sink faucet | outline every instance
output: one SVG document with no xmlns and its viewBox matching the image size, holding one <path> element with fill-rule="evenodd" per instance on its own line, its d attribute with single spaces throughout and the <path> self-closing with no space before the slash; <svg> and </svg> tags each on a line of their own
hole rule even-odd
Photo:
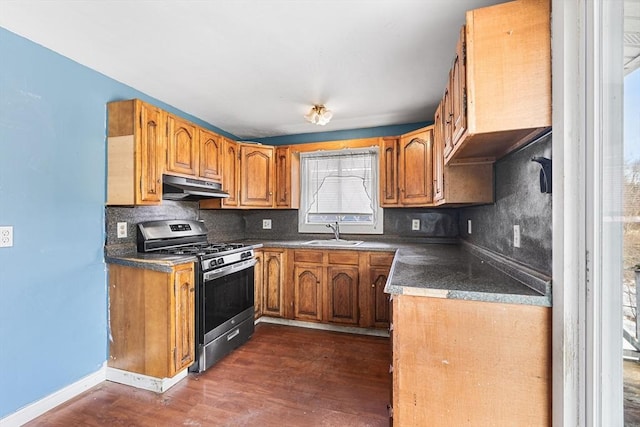
<svg viewBox="0 0 640 427">
<path fill-rule="evenodd" d="M 330 228 L 333 230 L 335 237 L 336 240 L 340 240 L 340 237 L 339 232 L 340 234 L 339 228 L 339 224 L 336 220 L 335 225 L 330 223 L 325 225 L 327 226 L 326 227 Z"/>
</svg>

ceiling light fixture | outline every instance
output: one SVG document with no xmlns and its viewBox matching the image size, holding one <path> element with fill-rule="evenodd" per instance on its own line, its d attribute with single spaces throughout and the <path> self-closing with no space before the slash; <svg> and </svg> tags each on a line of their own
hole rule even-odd
<svg viewBox="0 0 640 427">
<path fill-rule="evenodd" d="M 323 126 L 327 124 L 331 119 L 333 115 L 332 111 L 328 110 L 324 105 L 314 105 L 309 112 L 309 113 L 304 116 L 306 120 L 312 123 Z"/>
</svg>

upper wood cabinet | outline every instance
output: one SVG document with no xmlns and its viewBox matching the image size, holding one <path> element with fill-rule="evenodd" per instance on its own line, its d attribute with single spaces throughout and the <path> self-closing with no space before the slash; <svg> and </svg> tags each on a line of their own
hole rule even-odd
<svg viewBox="0 0 640 427">
<path fill-rule="evenodd" d="M 274 164 L 273 159 L 273 147 L 251 144 L 241 144 L 240 149 L 240 204 L 244 207 L 273 207 L 273 188 L 274 175 L 273 168 Z"/>
<path fill-rule="evenodd" d="M 222 206 L 227 207 L 239 207 L 239 187 L 240 163 L 239 144 L 225 137 L 223 147 L 223 179 L 222 186 L 223 190 L 229 194 L 229 197 L 221 200 Z M 212 202 L 218 202 L 219 200 L 213 199 Z M 203 203 L 201 201 L 201 208 Z"/>
<path fill-rule="evenodd" d="M 199 129 L 199 136 L 198 140 L 199 152 L 199 176 L 205 178 L 218 182 L 222 182 L 223 156 L 223 146 L 224 140 L 221 136 L 209 131 L 203 129 Z"/>
<path fill-rule="evenodd" d="M 451 112 L 447 110 L 445 122 L 451 126 L 452 150 L 448 151 L 446 132 L 450 130 L 445 130 L 445 160 L 447 164 L 462 159 L 477 158 L 496 159 L 525 144 L 548 130 L 551 125 L 551 55 L 550 32 L 550 0 L 519 0 L 468 11 L 466 15 L 466 24 L 461 34 L 450 80 Z M 463 117 L 466 110 L 466 127 Z"/>
<path fill-rule="evenodd" d="M 428 126 L 394 138 L 390 137 L 382 138 L 381 144 L 380 167 L 380 198 L 382 207 L 417 206 L 428 206 L 432 204 L 433 198 L 432 146 L 433 142 L 432 126 Z"/>
<path fill-rule="evenodd" d="M 493 167 L 493 163 L 489 161 L 466 163 L 462 162 L 448 165 L 444 165 L 444 155 L 446 142 L 444 130 L 448 127 L 442 114 L 444 103 L 444 98 L 436 110 L 434 127 L 433 164 L 433 182 L 434 204 L 438 206 L 443 205 L 460 205 L 490 203 L 494 201 Z"/>
<path fill-rule="evenodd" d="M 175 266 L 172 272 L 168 273 L 113 264 L 109 265 L 109 313 L 112 341 L 110 346 L 108 363 L 110 367 L 158 378 L 171 378 L 194 362 L 195 338 L 195 284 L 193 263 Z"/>
<path fill-rule="evenodd" d="M 399 198 L 398 195 L 399 191 L 398 170 L 398 155 L 399 137 L 384 137 L 381 142 L 380 159 L 380 202 L 382 207 L 394 207 L 398 205 Z"/>
<path fill-rule="evenodd" d="M 299 207 L 299 154 L 293 154 L 290 146 L 279 146 L 275 148 L 275 208 L 287 208 L 294 209 Z"/>
<path fill-rule="evenodd" d="M 398 167 L 399 189 L 399 204 L 403 205 L 420 206 L 428 205 L 432 203 L 433 198 L 432 147 L 433 142 L 432 129 L 432 125 L 401 136 L 399 147 L 399 163 Z"/>
<path fill-rule="evenodd" d="M 151 105 L 136 99 L 132 100 L 112 102 L 108 104 L 108 130 L 107 149 L 108 153 L 107 178 L 107 205 L 151 205 L 160 204 L 162 199 L 162 175 L 165 158 L 165 117 L 163 111 Z"/>
<path fill-rule="evenodd" d="M 170 172 L 194 177 L 198 176 L 199 168 L 199 157 L 198 136 L 196 126 L 185 120 L 170 114 L 167 114 L 167 127 L 168 131 L 167 144 L 167 157 L 166 170 Z"/>
</svg>

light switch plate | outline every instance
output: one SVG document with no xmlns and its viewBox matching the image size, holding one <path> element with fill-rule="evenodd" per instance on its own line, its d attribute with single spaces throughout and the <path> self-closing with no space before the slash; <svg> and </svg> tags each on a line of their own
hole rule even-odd
<svg viewBox="0 0 640 427">
<path fill-rule="evenodd" d="M 472 221 L 473 220 L 469 219 L 467 221 L 467 227 L 468 225 L 467 229 L 468 228 L 467 232 L 470 236 L 472 233 Z"/>
<path fill-rule="evenodd" d="M 415 231 L 420 230 L 420 219 L 412 219 L 412 230 Z"/>
<path fill-rule="evenodd" d="M 118 222 L 117 225 L 117 238 L 126 238 L 128 234 L 127 231 L 127 222 Z"/>
<path fill-rule="evenodd" d="M 520 248 L 521 242 L 520 229 L 519 225 L 514 225 L 513 228 L 514 235 L 513 236 L 513 243 L 514 247 L 519 248 Z"/>
<path fill-rule="evenodd" d="M 272 227 L 272 223 L 271 219 L 263 219 L 262 222 L 262 228 L 265 229 L 271 229 Z"/>
<path fill-rule="evenodd" d="M 0 226 L 0 247 L 12 247 L 13 245 L 13 226 Z"/>
</svg>

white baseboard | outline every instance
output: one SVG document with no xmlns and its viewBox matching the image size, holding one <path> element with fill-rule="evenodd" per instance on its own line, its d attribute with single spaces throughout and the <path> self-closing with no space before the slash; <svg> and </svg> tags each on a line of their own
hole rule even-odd
<svg viewBox="0 0 640 427">
<path fill-rule="evenodd" d="M 389 337 L 389 331 L 386 329 L 364 328 L 358 327 L 345 326 L 323 323 L 310 322 L 272 317 L 267 316 L 263 316 L 255 320 L 255 324 L 262 323 L 278 324 L 282 325 L 299 327 L 347 333 L 372 336 Z"/>
<path fill-rule="evenodd" d="M 163 393 L 164 392 L 181 380 L 187 377 L 188 371 L 189 370 L 185 369 L 174 376 L 170 378 L 158 378 L 136 373 L 109 367 L 107 367 L 106 374 L 106 380 L 114 382 L 159 393 Z"/>
<path fill-rule="evenodd" d="M 57 391 L 33 403 L 28 405 L 14 413 L 0 419 L 0 426 L 5 427 L 18 427 L 34 419 L 61 404 L 71 399 L 106 380 L 106 360 L 103 366 L 97 371 L 64 388 Z"/>
</svg>

